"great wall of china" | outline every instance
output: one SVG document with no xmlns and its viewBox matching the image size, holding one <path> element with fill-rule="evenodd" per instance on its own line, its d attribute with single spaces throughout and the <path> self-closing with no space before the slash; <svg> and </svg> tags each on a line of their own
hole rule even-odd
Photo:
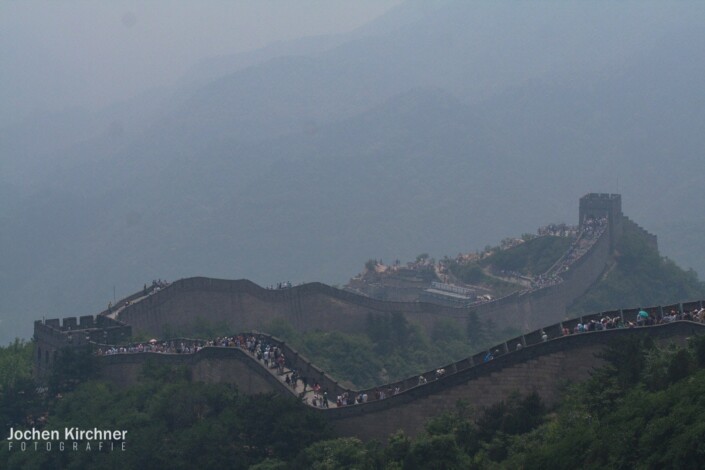
<svg viewBox="0 0 705 470">
<path fill-rule="evenodd" d="M 684 344 L 690 336 L 705 334 L 705 324 L 691 321 L 679 321 L 653 326 L 614 329 L 562 335 L 564 327 L 571 331 L 575 325 L 608 316 L 623 318 L 636 318 L 638 308 L 598 313 L 554 324 L 496 345 L 491 350 L 500 352 L 493 359 L 486 361 L 484 352 L 441 367 L 447 372 L 438 378 L 434 370 L 423 373 L 426 383 L 420 384 L 418 375 L 373 389 L 361 390 L 348 389 L 281 340 L 261 333 L 256 334 L 284 351 L 288 369 L 295 369 L 312 384 L 317 383 L 330 395 L 367 393 L 371 400 L 365 403 L 325 409 L 312 407 L 313 412 L 321 413 L 330 421 L 337 436 L 355 436 L 363 440 L 374 439 L 384 441 L 389 434 L 401 429 L 409 436 L 417 435 L 429 419 L 445 411 L 452 411 L 459 399 L 480 410 L 501 400 L 506 400 L 511 394 L 536 392 L 549 405 L 555 403 L 564 387 L 569 383 L 586 379 L 593 368 L 602 364 L 598 354 L 609 344 L 639 335 L 650 335 L 657 340 Z M 174 367 L 187 367 L 192 380 L 213 383 L 233 383 L 244 393 L 275 393 L 296 397 L 297 392 L 284 382 L 283 378 L 244 349 L 237 347 L 206 347 L 190 354 L 142 352 L 98 356 L 102 378 L 122 387 L 135 383 L 146 363 Z M 76 332 L 71 341 L 78 345 L 96 345 L 91 338 L 69 328 L 76 325 L 75 319 L 65 319 L 63 324 L 36 322 L 37 331 L 65 338 L 68 331 Z M 686 312 L 703 308 L 705 301 L 696 301 L 645 309 L 656 318 L 669 311 Z M 36 361 L 40 370 L 47 372 L 55 358 L 43 342 L 37 349 Z M 375 399 L 375 389 L 399 390 L 385 398 Z M 122 327 L 106 323 L 107 328 L 119 328 L 108 333 L 120 337 Z M 542 339 L 544 331 L 549 339 Z"/>
<path fill-rule="evenodd" d="M 463 308 L 453 307 L 423 302 L 396 302 L 382 301 L 318 283 L 312 283 L 285 289 L 272 290 L 263 288 L 247 280 L 223 280 L 198 277 L 178 280 L 165 289 L 142 298 L 139 292 L 126 300 L 131 301 L 130 305 L 121 308 L 115 317 L 122 322 L 131 326 L 135 332 L 151 336 L 163 336 L 167 328 L 182 331 L 189 331 L 196 319 L 230 326 L 233 331 L 262 330 L 274 319 L 283 319 L 301 332 L 311 329 L 332 330 L 354 333 L 364 331 L 367 314 L 389 314 L 397 312 L 430 331 L 438 320 L 449 320 L 464 324 L 470 311 L 475 311 L 480 319 L 492 319 L 498 327 L 512 326 L 526 332 L 565 318 L 566 308 L 592 285 L 612 262 L 614 249 L 625 230 L 637 233 L 653 246 L 657 246 L 656 237 L 645 231 L 622 214 L 620 196 L 612 194 L 589 194 L 580 199 L 580 221 L 590 216 L 607 218 L 608 227 L 582 256 L 571 264 L 569 269 L 561 274 L 562 282 L 534 290 L 518 291 L 500 299 Z"/>
<path fill-rule="evenodd" d="M 610 264 L 615 244 L 626 230 L 636 232 L 656 248 L 656 237 L 642 229 L 621 213 L 621 199 L 618 195 L 590 194 L 580 199 L 580 221 L 587 216 L 608 218 L 608 227 L 586 253 L 563 274 L 563 282 L 528 292 L 519 292 L 498 300 L 467 308 L 455 308 L 420 302 L 385 302 L 315 283 L 279 290 L 264 289 L 247 280 L 232 281 L 203 278 L 182 279 L 155 293 L 138 292 L 118 303 L 115 310 L 102 312 L 97 315 L 35 322 L 35 372 L 38 378 L 46 377 L 62 348 L 127 343 L 134 332 L 160 337 L 166 327 L 188 329 L 197 318 L 223 323 L 236 331 L 262 330 L 272 320 L 283 318 L 299 331 L 314 329 L 358 332 L 363 330 L 367 315 L 401 313 L 409 320 L 429 329 L 441 318 L 464 323 L 471 309 L 482 318 L 491 318 L 499 325 L 521 325 L 524 331 L 535 330 L 496 346 L 501 354 L 489 362 L 483 362 L 484 352 L 444 367 L 448 373 L 436 380 L 432 372 L 427 373 L 428 384 L 419 385 L 417 376 L 384 387 L 399 388 L 399 393 L 384 399 L 356 405 L 317 411 L 327 415 L 338 435 L 356 435 L 363 439 L 383 439 L 391 432 L 401 428 L 411 435 L 416 434 L 428 418 L 453 407 L 459 398 L 479 408 L 508 397 L 510 393 L 536 391 L 550 404 L 556 399 L 558 391 L 567 381 L 582 380 L 599 361 L 594 355 L 612 340 L 642 333 L 679 341 L 705 330 L 704 324 L 683 321 L 652 327 L 618 329 L 562 336 L 563 328 L 606 315 L 630 318 L 637 310 L 618 310 L 565 321 L 565 308 L 592 285 Z M 150 353 L 122 354 L 100 357 L 103 376 L 118 383 L 132 383 L 146 361 L 188 367 L 194 380 L 213 382 L 233 382 L 246 393 L 270 392 L 293 393 L 284 383 L 245 351 L 238 348 L 207 347 L 195 354 L 168 354 Z M 331 394 L 360 392 L 345 389 L 334 379 L 279 339 L 267 337 L 285 352 L 288 367 L 295 368 Z M 648 309 L 656 317 L 665 309 L 676 309 L 681 312 L 703 307 L 702 301 Z M 543 329 L 550 339 L 542 341 L 540 327 L 549 324 Z"/>
</svg>

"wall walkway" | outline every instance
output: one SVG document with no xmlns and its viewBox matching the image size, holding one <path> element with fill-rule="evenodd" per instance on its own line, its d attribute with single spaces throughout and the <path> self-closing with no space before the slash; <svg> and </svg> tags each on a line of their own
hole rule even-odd
<svg viewBox="0 0 705 470">
<path fill-rule="evenodd" d="M 586 379 L 590 370 L 599 365 L 601 360 L 595 355 L 608 344 L 631 336 L 648 334 L 658 339 L 683 343 L 688 337 L 705 333 L 705 325 L 697 322 L 681 321 L 647 327 L 614 329 L 561 336 L 562 327 L 571 328 L 578 322 L 586 322 L 608 315 L 630 319 L 636 316 L 636 309 L 594 314 L 549 326 L 498 345 L 491 349 L 501 351 L 493 360 L 484 363 L 482 353 L 445 366 L 446 374 L 436 380 L 435 370 L 424 373 L 427 383 L 420 386 L 417 376 L 376 388 L 392 391 L 398 387 L 399 393 L 389 393 L 386 399 L 374 400 L 374 390 L 348 390 L 288 345 L 274 337 L 262 335 L 269 342 L 283 348 L 288 368 L 296 368 L 301 376 L 307 376 L 310 385 L 317 381 L 331 397 L 347 392 L 353 394 L 368 393 L 369 403 L 326 409 L 315 409 L 330 419 L 337 435 L 383 440 L 392 432 L 402 428 L 408 435 L 416 435 L 430 418 L 453 408 L 458 400 L 464 400 L 476 408 L 482 408 L 507 398 L 514 392 L 527 393 L 535 391 L 549 404 L 555 404 L 565 384 Z M 126 385 L 135 381 L 145 361 L 168 365 L 182 365 L 188 367 L 195 381 L 234 383 L 246 393 L 272 392 L 297 395 L 283 380 L 246 351 L 238 348 L 207 347 L 194 354 L 174 354 L 152 353 L 122 354 L 101 357 L 104 377 Z M 682 312 L 703 308 L 703 300 L 676 305 L 652 307 L 647 309 L 654 317 L 672 309 Z M 546 342 L 540 339 L 543 331 L 550 337 Z"/>
</svg>

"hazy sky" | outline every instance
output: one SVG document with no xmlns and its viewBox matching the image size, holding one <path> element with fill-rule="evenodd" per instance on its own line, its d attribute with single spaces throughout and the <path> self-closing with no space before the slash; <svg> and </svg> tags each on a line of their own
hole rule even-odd
<svg viewBox="0 0 705 470">
<path fill-rule="evenodd" d="M 341 282 L 358 271 L 367 258 L 412 259 L 422 251 L 437 256 L 466 252 L 551 222 L 575 222 L 578 198 L 587 192 L 619 190 L 623 195 L 625 213 L 657 235 L 664 254 L 705 274 L 705 198 L 699 198 L 705 151 L 705 56 L 702 50 L 705 3 L 591 0 L 481 1 L 410 0 L 399 8 L 400 0 L 258 0 L 231 2 L 210 0 L 70 1 L 0 0 L 0 251 L 0 343 L 30 334 L 31 320 L 51 311 L 53 316 L 94 312 L 115 295 L 126 295 L 154 277 L 173 279 L 197 275 L 251 279 L 264 284 L 283 280 Z M 293 57 L 206 85 L 193 95 L 183 86 L 170 102 L 162 94 L 140 95 L 127 105 L 100 113 L 46 113 L 69 107 L 96 108 L 152 88 L 173 89 L 202 58 L 217 57 L 205 77 L 216 77 L 233 63 L 222 58 L 280 41 L 352 30 L 367 24 L 361 35 L 338 39 L 343 46 L 315 60 Z M 4 125 L 35 110 L 39 118 L 11 128 Z M 316 38 L 306 44 L 319 51 L 336 42 Z M 387 17 L 369 26 L 370 21 L 388 11 Z M 250 54 L 264 61 L 273 54 Z"/>
<path fill-rule="evenodd" d="M 275 41 L 307 36 L 349 31 L 382 14 L 402 0 L 290 0 L 184 1 L 178 0 L 122 1 L 59 1 L 1 0 L 0 5 L 0 61 L 3 65 L 0 74 L 0 123 L 11 121 L 28 113 L 71 106 L 98 106 L 129 97 L 147 88 L 164 85 L 177 78 L 190 66 L 205 57 L 242 52 L 261 47 Z"/>
</svg>

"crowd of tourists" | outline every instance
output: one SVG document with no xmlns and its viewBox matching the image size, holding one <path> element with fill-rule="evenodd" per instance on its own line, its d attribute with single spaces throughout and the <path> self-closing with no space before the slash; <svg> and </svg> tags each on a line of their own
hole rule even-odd
<svg viewBox="0 0 705 470">
<path fill-rule="evenodd" d="M 171 284 L 165 280 L 159 279 L 152 281 L 151 285 L 148 289 L 146 282 L 143 287 L 143 291 L 144 295 L 151 295 L 169 286 Z"/>
<path fill-rule="evenodd" d="M 338 407 L 349 406 L 366 403 L 372 400 L 382 400 L 401 393 L 402 389 L 398 384 L 377 388 L 373 391 L 343 392 L 332 398 L 327 391 L 317 382 L 311 383 L 288 363 L 283 350 L 263 335 L 247 334 L 231 336 L 220 336 L 210 340 L 197 340 L 185 339 L 166 341 L 151 340 L 124 346 L 105 346 L 96 349 L 96 355 L 106 355 L 140 353 L 146 352 L 172 354 L 193 354 L 206 347 L 239 348 L 246 351 L 266 368 L 274 369 L 284 383 L 292 388 L 306 403 L 318 408 L 329 408 L 333 402 Z M 680 320 L 697 321 L 705 324 L 705 308 L 696 308 L 689 311 L 679 312 L 675 308 L 663 313 L 639 309 L 634 318 L 625 318 L 621 315 L 609 315 L 578 322 L 571 328 L 563 327 L 558 336 L 566 336 L 583 333 L 623 328 L 632 328 L 664 324 Z M 445 368 L 440 368 L 431 373 L 420 375 L 413 385 L 420 386 L 427 384 L 431 380 L 439 380 L 447 375 Z M 490 361 L 504 353 L 499 349 L 487 351 L 483 358 L 484 363 Z M 547 342 L 550 338 L 549 334 L 543 329 L 538 331 L 542 342 Z M 514 348 L 517 352 L 525 346 L 520 342 Z M 300 392 L 300 383 L 303 387 Z"/>
<path fill-rule="evenodd" d="M 514 270 L 508 270 L 502 269 L 498 272 L 501 277 L 508 278 L 526 279 L 530 279 L 529 277 L 522 273 Z"/>
<path fill-rule="evenodd" d="M 531 282 L 531 289 L 534 290 L 540 289 L 561 283 L 563 280 L 558 274 L 552 273 L 546 273 L 534 277 Z"/>
<path fill-rule="evenodd" d="M 293 287 L 293 285 L 290 281 L 286 281 L 284 282 L 279 282 L 275 285 L 269 285 L 265 287 L 268 290 L 277 290 L 288 289 Z"/>
<path fill-rule="evenodd" d="M 622 314 L 613 316 L 606 315 L 598 319 L 591 319 L 576 323 L 573 328 L 563 327 L 561 331 L 561 336 L 567 336 L 573 334 L 624 328 L 632 328 L 665 324 L 681 320 L 705 323 L 705 308 L 695 308 L 689 311 L 680 312 L 674 309 L 663 313 L 652 313 L 640 308 L 633 318 L 622 318 Z M 542 329 L 539 333 L 543 342 L 549 341 L 549 335 Z M 516 350 L 521 349 L 522 343 L 517 343 Z"/>
<path fill-rule="evenodd" d="M 540 289 L 561 283 L 563 280 L 560 274 L 566 271 L 590 249 L 603 233 L 607 225 L 607 217 L 597 218 L 590 217 L 585 219 L 581 227 L 571 226 L 564 224 L 551 224 L 538 229 L 539 236 L 554 236 L 569 237 L 574 239 L 569 248 L 556 265 L 551 268 L 548 272 L 529 277 L 515 270 L 500 270 L 497 274 L 502 277 L 530 281 L 530 290 Z"/>
<path fill-rule="evenodd" d="M 650 313 L 642 309 L 639 310 L 634 321 L 628 321 L 626 326 L 630 327 L 649 326 L 669 323 L 680 320 L 694 321 L 698 322 L 705 323 L 705 308 L 695 309 L 688 311 L 680 312 L 673 309 L 662 314 L 656 314 Z"/>
<path fill-rule="evenodd" d="M 581 238 L 595 239 L 599 238 L 606 227 L 608 221 L 607 217 L 593 218 L 595 217 L 587 217 L 584 221 L 581 227 Z"/>
<path fill-rule="evenodd" d="M 101 347 L 96 349 L 96 354 L 101 355 L 127 354 L 134 353 L 143 353 L 147 352 L 176 354 L 187 353 L 195 353 L 203 347 L 195 342 L 177 342 L 173 341 L 167 342 L 160 342 L 153 340 L 149 342 L 140 343 L 124 346 L 113 346 Z"/>
<path fill-rule="evenodd" d="M 571 237 L 576 237 L 579 231 L 578 227 L 563 223 L 559 224 L 550 224 L 539 228 L 537 232 L 539 236 L 548 236 Z"/>
<path fill-rule="evenodd" d="M 221 347 L 240 348 L 247 351 L 269 368 L 277 368 L 283 374 L 285 359 L 283 351 L 277 346 L 268 342 L 264 337 L 260 337 L 250 334 L 242 334 L 231 336 L 219 336 L 210 340 L 188 339 L 181 339 L 166 341 L 151 340 L 118 347 L 112 346 L 97 348 L 96 354 L 103 355 L 138 353 L 150 352 L 155 353 L 178 354 L 188 354 L 195 353 L 206 347 Z"/>
<path fill-rule="evenodd" d="M 146 283 L 143 285 L 143 289 L 142 293 L 143 297 L 150 296 L 169 286 L 170 282 L 160 279 L 153 280 L 150 286 Z M 127 300 L 121 305 L 113 305 L 113 301 L 109 301 L 107 309 L 107 313 L 111 314 L 115 311 L 116 313 L 123 309 L 121 308 L 127 307 L 134 303 L 142 299 L 140 298 L 131 301 Z"/>
<path fill-rule="evenodd" d="M 535 290 L 547 287 L 561 283 L 563 280 L 560 274 L 569 270 L 571 266 L 590 250 L 603 233 L 607 226 L 607 217 L 595 218 L 590 217 L 585 219 L 581 227 L 579 234 L 560 261 L 547 272 L 534 277 L 531 284 L 531 289 Z"/>
</svg>

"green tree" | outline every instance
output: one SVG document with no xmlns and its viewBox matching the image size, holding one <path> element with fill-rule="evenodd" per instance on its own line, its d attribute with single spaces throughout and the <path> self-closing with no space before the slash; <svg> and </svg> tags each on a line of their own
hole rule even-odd
<svg viewBox="0 0 705 470">
<path fill-rule="evenodd" d="M 631 233 L 624 233 L 617 246 L 616 265 L 609 272 L 607 276 L 601 279 L 569 307 L 569 314 L 576 316 L 584 313 L 609 310 L 637 305 L 666 305 L 688 299 L 696 299 L 705 297 L 705 283 L 699 281 L 695 272 L 682 270 L 669 259 L 661 257 L 657 251 L 638 235 Z"/>
<path fill-rule="evenodd" d="M 414 442 L 404 463 L 404 468 L 420 468 L 445 469 L 449 470 L 453 469 L 465 469 L 469 468 L 471 464 L 471 460 L 457 444 L 454 436 L 446 434 L 439 435 L 423 436 L 419 438 Z"/>
<path fill-rule="evenodd" d="M 387 463 L 401 466 L 406 459 L 411 449 L 412 444 L 412 440 L 401 431 L 391 435 L 388 440 L 387 446 L 384 450 L 384 459 Z"/>
<path fill-rule="evenodd" d="M 467 318 L 466 335 L 471 346 L 479 350 L 487 341 L 487 331 L 474 310 L 469 313 Z"/>
<path fill-rule="evenodd" d="M 489 443 L 499 433 L 510 435 L 523 434 L 533 429 L 542 423 L 546 409 L 537 393 L 533 392 L 525 396 L 514 393 L 506 400 L 501 401 L 487 408 L 477 420 L 477 426 L 479 430 L 479 439 Z"/>
<path fill-rule="evenodd" d="M 32 359 L 34 352 L 34 344 L 17 339 L 6 347 L 0 347 L 0 425 L 7 429 L 24 424 L 28 416 L 39 415 L 42 409 L 41 397 L 37 392 L 37 388 L 32 377 Z"/>
<path fill-rule="evenodd" d="M 705 367 L 705 334 L 700 336 L 691 337 L 689 346 L 693 349 L 693 353 L 695 357 L 698 367 L 703 368 Z"/>
<path fill-rule="evenodd" d="M 73 389 L 81 383 L 96 377 L 98 372 L 98 365 L 96 357 L 93 353 L 92 348 L 88 346 L 74 348 L 70 347 L 66 347 L 59 351 L 54 362 L 48 382 L 50 394 L 54 395 L 60 392 L 65 392 Z"/>
<path fill-rule="evenodd" d="M 423 253 L 418 255 L 417 254 L 416 261 L 418 263 L 424 262 L 429 259 L 429 254 L 427 253 Z"/>
<path fill-rule="evenodd" d="M 374 458 L 362 442 L 356 438 L 338 438 L 340 439 L 329 440 L 318 442 L 305 449 L 296 459 L 293 464 L 293 468 L 321 470 L 335 470 L 348 468 L 352 469 L 371 470 L 375 468 L 374 463 Z"/>
</svg>

